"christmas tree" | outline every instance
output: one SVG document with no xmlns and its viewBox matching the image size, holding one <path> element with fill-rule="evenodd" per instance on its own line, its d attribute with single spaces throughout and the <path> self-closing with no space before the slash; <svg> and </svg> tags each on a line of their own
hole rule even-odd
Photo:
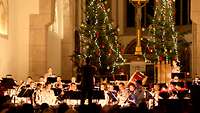
<svg viewBox="0 0 200 113">
<path fill-rule="evenodd" d="M 83 61 L 86 57 L 90 57 L 92 61 L 92 65 L 96 66 L 99 73 L 99 74 L 103 75 L 107 75 L 113 73 L 118 64 L 125 62 L 121 55 L 120 50 L 120 45 L 118 41 L 118 32 L 117 28 L 113 28 L 113 26 L 112 22 L 109 18 L 110 13 L 110 9 L 108 6 L 107 0 L 88 0 L 86 1 L 87 7 L 86 5 L 85 19 L 82 23 L 80 27 L 80 32 L 81 48 L 80 53 L 78 56 L 79 59 L 83 59 Z"/>
<path fill-rule="evenodd" d="M 148 48 L 146 54 L 145 53 L 146 58 L 152 62 L 154 62 L 160 60 L 178 60 L 177 42 L 177 38 L 178 34 L 175 29 L 175 0 L 156 0 L 154 16 L 151 24 L 148 29 L 148 35 L 150 36 L 147 47 Z"/>
</svg>

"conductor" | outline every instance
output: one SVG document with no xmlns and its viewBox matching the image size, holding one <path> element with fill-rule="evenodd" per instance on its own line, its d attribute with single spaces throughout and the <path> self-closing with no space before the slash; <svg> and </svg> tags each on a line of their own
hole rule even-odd
<svg viewBox="0 0 200 113">
<path fill-rule="evenodd" d="M 92 104 L 92 92 L 94 85 L 94 76 L 96 72 L 96 68 L 95 67 L 91 65 L 91 60 L 88 56 L 86 59 L 86 65 L 83 65 L 81 68 L 81 75 L 82 73 L 81 80 L 81 95 L 82 93 L 81 98 L 81 105 L 84 105 L 86 99 L 88 99 L 88 104 Z"/>
</svg>

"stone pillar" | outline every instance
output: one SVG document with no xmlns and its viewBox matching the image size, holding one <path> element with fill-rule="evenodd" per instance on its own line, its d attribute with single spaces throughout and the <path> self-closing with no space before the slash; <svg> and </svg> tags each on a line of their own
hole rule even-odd
<svg viewBox="0 0 200 113">
<path fill-rule="evenodd" d="M 120 28 L 119 35 L 125 34 L 124 33 L 126 25 L 125 23 L 126 19 L 125 21 L 126 14 L 124 13 L 125 11 L 125 3 L 127 3 L 123 1 L 125 0 L 118 0 L 118 12 L 117 10 L 118 14 L 119 15 L 121 15 L 116 18 L 118 18 L 119 30 Z"/>
<path fill-rule="evenodd" d="M 62 67 L 61 71 L 62 73 L 62 77 L 65 79 L 71 79 L 73 70 L 73 64 L 71 60 L 71 57 L 69 57 L 73 54 L 74 50 L 74 45 L 75 29 L 75 5 L 76 1 L 74 0 L 65 0 L 64 7 L 64 24 L 63 22 L 64 30 L 64 37 L 62 41 L 61 50 L 62 55 L 61 56 L 61 61 Z"/>
<path fill-rule="evenodd" d="M 50 25 L 53 20 L 53 13 L 55 2 L 54 0 L 40 0 L 39 3 L 39 14 L 34 14 L 30 15 L 30 28 L 29 51 L 29 74 L 34 78 L 32 79 L 37 79 L 40 77 L 38 76 L 44 75 L 47 71 L 47 37 L 48 25 Z"/>
<path fill-rule="evenodd" d="M 192 56 L 192 76 L 194 77 L 195 74 L 199 74 L 200 76 L 200 68 L 199 70 L 200 64 L 200 48 L 199 50 L 200 46 L 200 8 L 198 4 L 200 4 L 200 1 L 198 0 L 191 0 L 191 19 L 193 24 L 192 25 L 192 32 L 193 36 L 192 45 L 193 43 L 192 47 L 193 45 Z"/>
<path fill-rule="evenodd" d="M 111 0 L 111 5 L 112 17 L 113 23 L 115 26 L 118 25 L 118 0 Z"/>
</svg>

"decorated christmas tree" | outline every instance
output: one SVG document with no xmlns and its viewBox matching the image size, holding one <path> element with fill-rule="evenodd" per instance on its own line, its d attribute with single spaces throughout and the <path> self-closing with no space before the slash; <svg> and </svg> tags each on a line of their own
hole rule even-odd
<svg viewBox="0 0 200 113">
<path fill-rule="evenodd" d="M 80 27 L 80 34 L 81 46 L 80 53 L 75 55 L 76 58 L 80 60 L 80 59 L 84 60 L 86 57 L 90 57 L 92 61 L 92 65 L 96 66 L 99 73 L 99 74 L 104 75 L 108 75 L 114 72 L 114 71 L 118 64 L 125 62 L 121 55 L 120 50 L 120 45 L 118 41 L 118 32 L 117 28 L 113 28 L 113 25 L 111 19 L 109 18 L 111 9 L 110 9 L 108 5 L 107 0 L 88 0 L 86 1 L 87 7 L 86 5 L 85 19 L 82 23 Z"/>
<path fill-rule="evenodd" d="M 177 41 L 177 38 L 178 34 L 175 29 L 175 0 L 156 0 L 154 16 L 151 24 L 148 29 L 148 35 L 150 36 L 147 47 L 147 51 L 145 55 L 145 56 L 149 61 L 154 62 L 160 60 L 173 60 L 178 61 Z"/>
</svg>

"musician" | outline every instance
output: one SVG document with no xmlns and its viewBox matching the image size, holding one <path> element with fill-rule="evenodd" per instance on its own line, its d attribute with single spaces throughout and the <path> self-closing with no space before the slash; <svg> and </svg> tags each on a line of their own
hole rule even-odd
<svg viewBox="0 0 200 113">
<path fill-rule="evenodd" d="M 128 97 L 128 90 L 126 90 L 125 84 L 122 82 L 120 82 L 119 85 L 119 91 L 117 96 L 118 100 L 118 105 L 119 105 L 123 106 L 125 103 Z"/>
<path fill-rule="evenodd" d="M 25 84 L 28 88 L 33 81 L 31 76 L 28 76 Z"/>
<path fill-rule="evenodd" d="M 36 105 L 41 105 L 42 103 L 42 96 L 41 98 L 42 95 L 43 85 L 39 83 L 38 83 L 36 88 L 33 94 L 33 98 L 35 106 Z"/>
<path fill-rule="evenodd" d="M 45 86 L 45 81 L 44 76 L 40 76 L 39 81 L 40 84 L 44 86 Z"/>
<path fill-rule="evenodd" d="M 156 84 L 155 83 L 151 91 L 150 92 L 150 93 L 153 98 L 151 99 L 149 99 L 148 108 L 151 109 L 155 106 L 158 106 L 158 102 L 160 98 L 161 99 L 160 95 L 159 97 L 160 91 L 160 86 Z"/>
<path fill-rule="evenodd" d="M 192 84 L 195 85 L 200 85 L 200 82 L 199 77 L 195 77 Z"/>
<path fill-rule="evenodd" d="M 129 106 L 135 106 L 136 104 L 136 97 L 135 93 L 136 89 L 135 91 L 136 88 L 134 84 L 132 83 L 130 83 L 129 86 L 129 95 L 126 102 Z"/>
<path fill-rule="evenodd" d="M 46 103 L 50 105 L 55 105 L 56 99 L 54 92 L 51 88 L 51 83 L 46 83 L 45 86 L 46 84 L 45 89 L 43 89 L 41 93 L 41 98 L 42 96 L 41 101 L 42 103 Z"/>
<path fill-rule="evenodd" d="M 170 81 L 173 82 L 180 82 L 179 77 L 178 76 L 174 76 L 174 78 Z"/>
<path fill-rule="evenodd" d="M 55 88 L 62 89 L 63 88 L 61 76 L 58 76 L 57 78 L 57 82 L 55 84 Z"/>
<path fill-rule="evenodd" d="M 35 84 L 32 80 L 32 82 L 30 82 L 30 84 L 28 88 L 29 89 L 35 89 Z"/>
<path fill-rule="evenodd" d="M 69 89 L 69 91 L 77 91 L 77 87 L 76 83 L 71 83 Z"/>
<path fill-rule="evenodd" d="M 102 84 L 101 85 L 100 90 L 103 91 L 104 91 L 104 93 L 105 99 L 100 99 L 98 103 L 99 104 L 103 107 L 106 105 L 108 105 L 109 100 L 108 91 L 107 85 L 108 84 L 104 83 Z"/>
<path fill-rule="evenodd" d="M 108 86 L 108 90 L 109 102 L 108 104 L 110 105 L 114 105 L 117 101 L 117 92 L 114 88 L 113 84 L 109 84 Z"/>
<path fill-rule="evenodd" d="M 47 82 L 47 78 L 50 77 L 54 76 L 53 75 L 53 69 L 50 67 L 49 67 L 46 74 L 44 76 L 44 81 Z"/>
</svg>

